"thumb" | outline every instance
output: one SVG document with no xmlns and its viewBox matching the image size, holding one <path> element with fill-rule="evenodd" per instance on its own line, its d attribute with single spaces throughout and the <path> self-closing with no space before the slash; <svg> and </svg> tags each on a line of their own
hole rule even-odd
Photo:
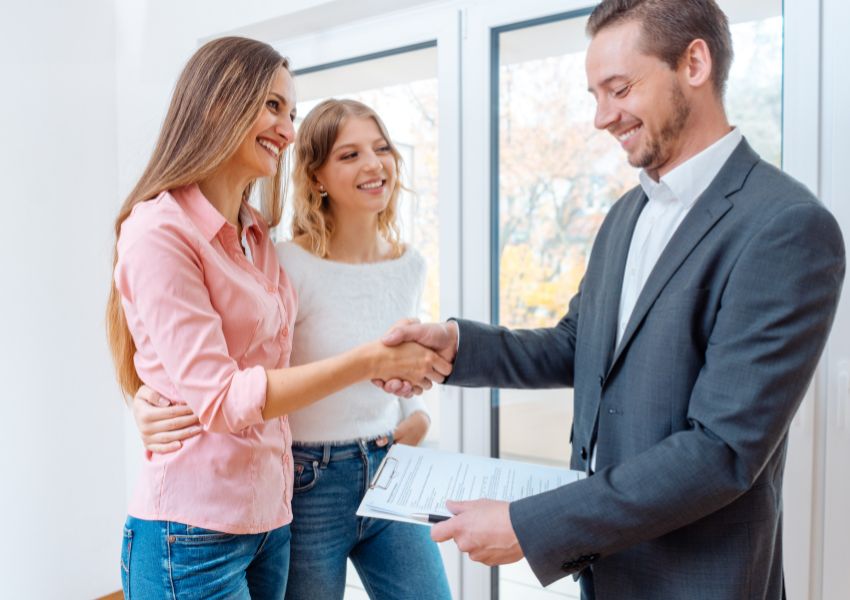
<svg viewBox="0 0 850 600">
<path fill-rule="evenodd" d="M 136 395 L 137 397 L 152 406 L 157 406 L 162 407 L 169 406 L 171 403 L 167 399 L 162 397 L 158 392 L 146 386 L 142 386 L 138 391 Z"/>
<path fill-rule="evenodd" d="M 453 538 L 455 534 L 455 530 L 452 518 L 448 520 L 435 524 L 431 527 L 431 539 L 436 542 L 442 542 Z"/>
<path fill-rule="evenodd" d="M 395 325 L 381 338 L 381 342 L 388 346 L 395 346 L 404 342 L 417 341 L 421 334 L 422 327 L 418 322 L 401 325 Z"/>
</svg>

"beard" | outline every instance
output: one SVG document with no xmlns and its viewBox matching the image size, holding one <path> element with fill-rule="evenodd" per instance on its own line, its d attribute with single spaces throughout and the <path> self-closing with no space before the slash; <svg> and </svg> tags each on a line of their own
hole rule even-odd
<svg viewBox="0 0 850 600">
<path fill-rule="evenodd" d="M 678 83 L 674 80 L 670 100 L 671 113 L 662 125 L 658 136 L 648 140 L 648 145 L 640 154 L 629 158 L 629 163 L 634 167 L 649 170 L 654 170 L 654 166 L 661 164 L 665 161 L 670 153 L 670 146 L 680 138 L 691 113 L 691 108 Z"/>
</svg>

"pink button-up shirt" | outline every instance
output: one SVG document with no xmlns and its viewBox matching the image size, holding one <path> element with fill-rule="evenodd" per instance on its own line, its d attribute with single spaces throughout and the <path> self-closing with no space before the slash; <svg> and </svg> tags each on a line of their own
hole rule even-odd
<svg viewBox="0 0 850 600">
<path fill-rule="evenodd" d="M 279 264 L 263 218 L 245 203 L 242 207 L 242 216 L 250 216 L 245 235 L 253 264 L 242 251 L 236 229 L 214 208 L 195 185 L 164 193 L 153 200 L 137 204 L 120 229 L 115 279 L 136 348 L 135 366 L 143 382 L 173 402 L 188 404 L 201 421 L 205 431 L 183 443 L 178 451 L 166 454 L 147 454 L 128 512 L 136 518 L 173 521 L 236 534 L 265 532 L 290 522 L 292 480 L 291 437 L 286 417 L 264 422 L 261 414 L 266 400 L 266 370 L 288 366 L 297 307 L 296 293 Z"/>
</svg>

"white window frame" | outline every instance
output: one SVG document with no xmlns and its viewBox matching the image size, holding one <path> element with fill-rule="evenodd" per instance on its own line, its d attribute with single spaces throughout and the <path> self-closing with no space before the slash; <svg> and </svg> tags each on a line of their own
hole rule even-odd
<svg viewBox="0 0 850 600">
<path fill-rule="evenodd" d="M 422 7 L 358 22 L 272 43 L 282 54 L 291 58 L 296 71 L 366 56 L 378 55 L 422 43 L 436 41 L 438 81 L 438 105 L 439 123 L 438 144 L 439 166 L 438 203 L 440 263 L 440 314 L 443 319 L 462 314 L 461 289 L 461 244 L 460 233 L 461 213 L 460 190 L 461 165 L 460 148 L 460 90 L 459 37 L 460 25 L 458 9 L 442 5 Z M 445 386 L 440 389 L 440 449 L 460 452 L 463 417 L 461 410 L 463 392 L 458 388 Z M 441 550 L 453 597 L 469 597 L 462 594 L 461 555 L 453 544 L 442 544 Z"/>
</svg>

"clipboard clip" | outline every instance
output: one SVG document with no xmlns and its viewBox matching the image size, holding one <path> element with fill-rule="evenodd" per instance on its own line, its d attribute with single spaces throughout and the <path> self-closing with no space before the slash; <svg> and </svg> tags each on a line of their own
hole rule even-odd
<svg viewBox="0 0 850 600">
<path fill-rule="evenodd" d="M 397 459 L 389 456 L 385 456 L 378 469 L 372 481 L 369 486 L 370 489 L 374 489 L 387 490 L 395 474 L 398 463 Z"/>
</svg>

